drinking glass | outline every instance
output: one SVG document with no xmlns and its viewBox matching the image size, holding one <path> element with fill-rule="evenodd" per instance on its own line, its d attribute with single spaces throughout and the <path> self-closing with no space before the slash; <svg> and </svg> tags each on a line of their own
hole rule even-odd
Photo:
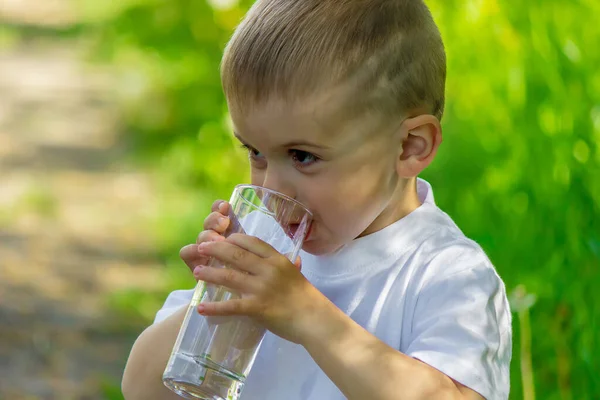
<svg viewBox="0 0 600 400">
<path fill-rule="evenodd" d="M 223 301 L 240 298 L 240 294 L 227 288 L 199 281 L 181 327 L 170 358 L 163 376 L 163 382 L 171 390 L 183 397 L 212 400 L 238 400 L 246 378 L 251 368 L 265 333 L 265 329 L 250 318 L 237 316 L 223 317 L 216 316 L 208 317 L 200 315 L 197 311 L 197 306 L 202 302 Z M 230 200 L 229 225 L 224 235 L 226 237 L 234 233 L 241 233 L 257 237 L 269 244 L 291 261 L 294 262 L 310 229 L 313 215 L 301 204 L 288 196 L 266 188 L 252 185 L 237 185 L 234 190 Z M 213 258 L 209 264 L 213 267 L 229 268 Z"/>
</svg>

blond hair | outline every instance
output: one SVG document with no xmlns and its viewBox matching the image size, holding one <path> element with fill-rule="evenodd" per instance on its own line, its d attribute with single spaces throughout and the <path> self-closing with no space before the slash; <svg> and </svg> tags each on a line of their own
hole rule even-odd
<svg viewBox="0 0 600 400">
<path fill-rule="evenodd" d="M 234 33 L 224 52 L 221 68 L 222 83 L 229 105 L 243 111 L 273 97 L 290 101 L 300 100 L 327 89 L 345 87 L 344 96 L 345 104 L 355 113 L 362 110 L 374 110 L 397 116 L 420 112 L 430 113 L 442 119 L 445 99 L 446 58 L 441 36 L 429 10 L 422 0 L 257 0 Z"/>
</svg>

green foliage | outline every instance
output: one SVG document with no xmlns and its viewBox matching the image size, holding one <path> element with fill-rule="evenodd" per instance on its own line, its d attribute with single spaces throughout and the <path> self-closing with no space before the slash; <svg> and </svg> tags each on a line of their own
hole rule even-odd
<svg viewBox="0 0 600 400">
<path fill-rule="evenodd" d="M 120 385 L 114 382 L 108 378 L 103 378 L 100 382 L 101 395 L 104 400 L 125 400 L 122 394 Z"/>
<path fill-rule="evenodd" d="M 433 166 L 424 175 L 435 187 L 438 204 L 454 218 L 467 235 L 482 243 L 510 291 L 520 284 L 538 299 L 515 318 L 511 399 L 524 398 L 521 377 L 521 343 L 530 342 L 535 394 L 540 399 L 600 399 L 598 348 L 600 325 L 600 300 L 596 288 L 600 286 L 600 78 L 600 32 L 593 16 L 600 15 L 600 2 L 591 0 L 510 2 L 501 0 L 429 1 L 444 36 L 448 52 L 447 112 L 444 121 L 445 141 Z M 193 240 L 214 198 L 227 198 L 233 185 L 246 180 L 247 172 L 243 154 L 235 149 L 227 123 L 226 110 L 220 86 L 218 67 L 223 46 L 249 3 L 218 9 L 201 0 L 131 0 L 96 13 L 97 3 L 86 2 L 98 59 L 110 60 L 118 71 L 119 91 L 129 135 L 141 158 L 159 172 L 164 190 L 164 212 L 158 224 L 168 262 L 183 275 L 189 273 L 177 259 L 178 247 Z M 523 341 L 519 320 L 531 321 L 530 339 Z M 212 0 L 221 7 L 227 2 Z"/>
<path fill-rule="evenodd" d="M 509 289 L 520 283 L 539 298 L 531 310 L 532 352 L 536 395 L 543 399 L 600 397 L 600 386 L 594 372 L 600 370 L 600 363 L 592 355 L 597 353 L 600 299 L 595 293 L 600 280 L 600 178 L 600 77 L 596 71 L 600 61 L 600 50 L 593 44 L 600 39 L 600 31 L 586 17 L 600 11 L 598 2 L 533 2 L 521 4 L 488 1 L 453 8 L 442 2 L 433 4 L 446 41 L 449 55 L 448 110 L 445 125 L 445 142 L 435 163 L 426 176 L 437 189 L 438 201 L 466 233 L 484 245 Z M 513 370 L 513 398 L 520 396 L 520 327 L 515 318 L 515 340 Z"/>
</svg>

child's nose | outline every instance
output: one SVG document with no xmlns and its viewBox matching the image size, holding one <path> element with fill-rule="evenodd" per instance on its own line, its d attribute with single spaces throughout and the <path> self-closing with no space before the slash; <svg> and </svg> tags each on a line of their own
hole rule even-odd
<svg viewBox="0 0 600 400">
<path fill-rule="evenodd" d="M 292 198 L 296 199 L 296 192 L 291 181 L 282 174 L 272 170 L 267 170 L 262 185 L 264 187 L 284 194 Z"/>
</svg>

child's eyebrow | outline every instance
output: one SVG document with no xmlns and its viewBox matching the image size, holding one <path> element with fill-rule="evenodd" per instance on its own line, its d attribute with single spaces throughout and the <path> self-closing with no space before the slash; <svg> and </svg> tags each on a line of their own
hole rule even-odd
<svg viewBox="0 0 600 400">
<path fill-rule="evenodd" d="M 299 140 L 297 141 L 291 141 L 281 146 L 283 147 L 287 147 L 306 146 L 313 147 L 326 150 L 330 149 L 330 147 L 313 143 L 309 141 L 303 140 Z"/>
<path fill-rule="evenodd" d="M 289 148 L 299 146 L 306 146 L 313 147 L 325 150 L 328 150 L 332 148 L 330 147 L 322 145 L 321 145 L 304 140 L 295 140 L 297 141 L 292 141 L 284 144 L 280 147 L 287 148 Z M 234 132 L 234 136 L 243 144 L 248 147 L 254 149 L 254 147 L 245 142 L 238 134 L 237 132 Z"/>
<path fill-rule="evenodd" d="M 248 147 L 254 149 L 252 146 L 247 143 L 235 132 L 234 131 L 234 135 L 238 141 L 240 141 L 243 145 Z"/>
</svg>

